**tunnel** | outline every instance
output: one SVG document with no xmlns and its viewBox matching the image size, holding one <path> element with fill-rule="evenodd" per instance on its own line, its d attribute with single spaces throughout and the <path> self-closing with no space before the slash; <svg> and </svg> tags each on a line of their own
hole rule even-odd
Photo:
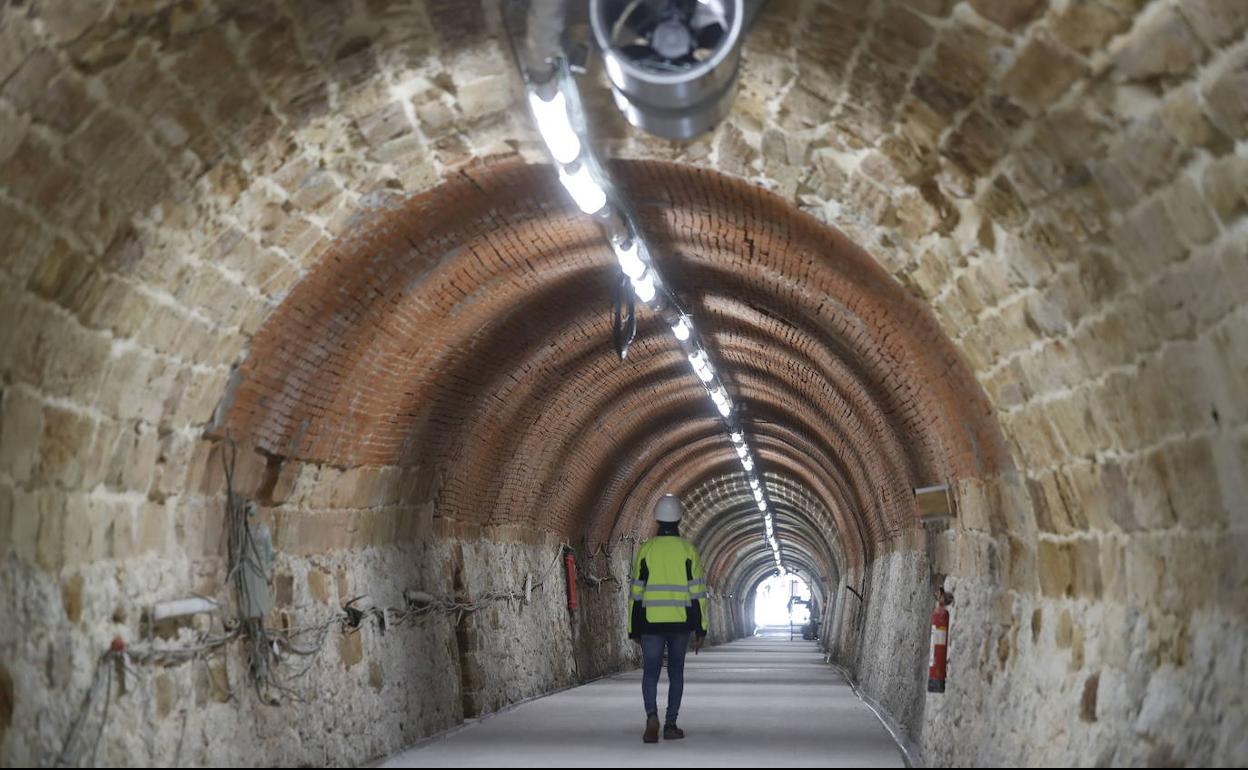
<svg viewBox="0 0 1248 770">
<path fill-rule="evenodd" d="M 0 759 L 6 766 L 492 764 L 638 763 L 989 766 L 1240 766 L 1248 764 L 1248 90 L 1248 4 L 1238 0 L 766 0 L 743 36 L 731 107 L 696 137 L 668 139 L 634 125 L 599 56 L 568 64 L 604 178 L 683 332 L 622 271 L 599 217 L 588 216 L 535 118 L 511 0 L 24 0 L 0 6 L 0 538 Z M 680 755 L 641 746 L 640 654 L 626 628 L 637 551 L 657 533 L 652 511 L 666 494 L 684 505 L 679 534 L 699 550 L 707 588 L 707 647 L 689 658 Z M 755 624 L 760 584 L 787 573 L 809 588 L 809 620 L 781 628 Z M 692 343 L 723 385 L 708 392 Z M 937 645 L 948 667 L 933 687 Z"/>
</svg>

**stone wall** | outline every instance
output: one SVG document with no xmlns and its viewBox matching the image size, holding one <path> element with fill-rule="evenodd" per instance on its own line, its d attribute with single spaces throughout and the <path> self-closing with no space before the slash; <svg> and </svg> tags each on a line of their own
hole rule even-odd
<svg viewBox="0 0 1248 770">
<path fill-rule="evenodd" d="M 278 764 L 354 764 L 397 751 L 417 740 L 514 701 L 578 681 L 571 662 L 569 621 L 562 591 L 537 591 L 532 606 L 500 606 L 466 616 L 457 627 L 452 617 L 436 615 L 384 631 L 371 619 L 356 632 L 344 633 L 335 623 L 325 638 L 325 650 L 310 663 L 295 657 L 286 671 L 303 703 L 292 696 L 281 706 L 261 705 L 250 684 L 241 644 L 235 643 L 201 661 L 169 666 L 134 665 L 120 693 L 114 690 L 107 731 L 99 745 L 100 762 L 114 764 L 247 764 L 259 757 Z M 81 572 L 82 595 L 63 599 L 64 588 L 10 560 L 3 569 L 3 586 L 24 598 L 20 614 L 4 633 L 5 666 L 17 693 L 6 745 L 7 759 L 14 764 L 39 763 L 60 753 L 80 701 L 89 686 L 96 659 L 116 634 L 140 649 L 139 614 L 148 601 L 186 596 L 195 576 L 172 574 L 164 561 L 148 559 L 126 565 L 124 588 L 116 583 L 117 565 L 99 564 Z M 338 614 L 337 607 L 367 587 L 368 599 L 361 605 L 403 606 L 400 575 L 419 586 L 420 565 L 453 563 L 458 544 L 448 540 L 435 546 L 327 553 L 312 560 L 283 557 L 277 563 L 279 586 L 294 585 L 293 601 L 277 605 L 293 625 L 319 623 Z M 550 558 L 550 547 L 485 543 L 465 546 L 464 572 L 482 587 L 494 582 L 499 563 L 536 567 Z M 98 710 L 87 724 L 88 748 L 93 740 Z M 66 614 L 95 607 L 72 622 Z M 190 633 L 175 641 L 193 645 Z"/>
<path fill-rule="evenodd" d="M 428 506 L 414 506 L 400 495 L 412 486 L 378 480 L 419 475 L 393 469 L 362 469 L 350 474 L 327 466 L 283 467 L 277 497 L 259 506 L 255 524 L 272 532 L 274 609 L 265 623 L 276 630 L 318 626 L 343 615 L 341 606 L 405 608 L 404 590 L 421 590 L 438 597 L 471 600 L 491 591 L 523 591 L 527 574 L 537 584 L 530 603 L 504 601 L 461 616 L 434 613 L 402 626 L 391 612 L 385 630 L 371 616 L 354 632 L 334 622 L 327 629 L 321 654 L 305 659 L 294 655 L 283 670 L 293 691 L 280 706 L 262 705 L 251 685 L 242 642 L 232 642 L 198 660 L 174 665 L 137 664 L 114 686 L 108 728 L 99 744 L 99 761 L 109 764 L 250 764 L 258 757 L 280 764 L 354 764 L 391 753 L 429 735 L 521 699 L 631 664 L 635 657 L 623 642 L 622 610 L 590 593 L 581 615 L 613 616 L 618 632 L 596 626 L 593 668 L 577 672 L 559 538 L 517 530 L 466 531 L 429 517 Z M 193 645 L 209 619 L 200 615 L 192 626 L 162 630 L 177 637 L 153 639 L 143 619 L 153 602 L 199 594 L 219 600 L 231 616 L 232 593 L 225 584 L 223 496 L 218 492 L 180 496 L 176 507 L 187 515 L 151 552 L 123 558 L 105 557 L 72 566 L 60 581 L 11 553 L 0 571 L 4 595 L 21 598 L 14 618 L 0 635 L 5 671 L 15 694 L 4 746 L 7 764 L 41 763 L 60 753 L 99 656 L 117 635 L 135 649 Z M 265 487 L 263 458 L 243 453 L 236 480 L 250 497 L 256 482 Z M 219 454 L 214 447 L 204 457 L 207 486 L 220 485 Z M 82 758 L 94 740 L 96 710 L 74 757 Z M 300 647 L 314 646 L 316 633 L 295 637 Z M 333 518 L 337 526 L 308 526 L 319 517 Z"/>
<path fill-rule="evenodd" d="M 588 552 L 595 555 L 587 557 L 584 547 L 577 553 L 579 607 L 576 617 L 576 666 L 581 681 L 616 673 L 622 668 L 641 665 L 640 649 L 627 636 L 628 602 L 632 560 L 637 545 L 630 540 L 621 540 L 609 547 L 594 547 Z"/>
<path fill-rule="evenodd" d="M 1246 671 L 1243 621 L 1209 609 L 1188 611 L 1158 604 L 1146 607 L 1074 599 L 1059 601 L 1002 592 L 990 583 L 951 579 L 959 600 L 953 611 L 949 690 L 943 695 L 926 695 L 921 742 L 927 762 L 939 765 L 978 763 L 1061 765 L 1083 763 L 1105 766 L 1236 766 L 1245 755 L 1246 718 L 1240 686 Z M 1035 724 L 1053 726 L 1040 734 Z"/>
<path fill-rule="evenodd" d="M 734 620 L 737 616 L 730 600 L 723 596 L 718 594 L 709 598 L 708 605 L 709 609 L 708 632 L 706 644 L 711 645 L 723 644 L 740 638 L 741 634 Z"/>
<path fill-rule="evenodd" d="M 945 696 L 927 695 L 921 743 L 933 763 L 977 762 L 1067 764 L 1082 762 L 1118 765 L 1171 764 L 1236 765 L 1245 758 L 1244 727 L 1248 716 L 1235 683 L 1248 673 L 1243 601 L 1248 583 L 1237 536 L 1176 531 L 1145 536 L 1104 535 L 1105 547 L 1090 551 L 1076 539 L 1060 558 L 1033 564 L 1013 538 L 994 538 L 974 529 L 975 510 L 984 504 L 1026 507 L 1017 479 L 1003 479 L 998 490 L 962 489 L 969 514 L 957 526 L 937 536 L 930 549 L 935 570 L 950 576 L 946 584 L 958 597 L 952 610 L 950 652 L 953 671 L 970 672 L 970 680 L 951 684 Z M 946 740 L 950 730 L 974 736 L 967 743 Z"/>
<path fill-rule="evenodd" d="M 923 717 L 923 693 L 926 687 L 928 639 L 932 606 L 931 593 L 928 589 L 928 565 L 922 553 L 911 548 L 899 547 L 877 558 L 866 575 L 861 614 L 849 631 L 857 636 L 854 655 L 837 654 L 837 660 L 849 670 L 864 692 L 871 697 L 899 723 L 911 728 L 921 724 Z M 851 595 L 846 603 L 858 601 Z"/>
<path fill-rule="evenodd" d="M 1248 672 L 1248 635 L 1240 603 L 1248 583 L 1236 546 L 1161 538 L 1142 545 L 1122 537 L 1120 558 L 1103 566 L 1106 583 L 1077 582 L 1079 567 L 1072 564 L 1037 573 L 1035 564 L 1011 550 L 1011 538 L 995 538 L 965 526 L 978 515 L 972 507 L 988 501 L 963 488 L 963 519 L 950 528 L 921 533 L 875 561 L 868 572 L 864 622 L 856 627 L 841 614 L 841 627 L 825 640 L 837 661 L 846 666 L 866 693 L 904 727 L 927 763 L 936 766 L 1096 765 L 1238 764 L 1248 749 L 1242 737 L 1248 718 L 1239 684 Z M 930 616 L 934 603 L 928 587 L 934 574 L 952 594 L 947 692 L 926 693 Z M 1187 570 L 1209 572 L 1208 594 L 1185 599 L 1185 587 L 1196 581 Z M 1032 591 L 1006 587 L 1038 579 L 1050 587 Z"/>
</svg>

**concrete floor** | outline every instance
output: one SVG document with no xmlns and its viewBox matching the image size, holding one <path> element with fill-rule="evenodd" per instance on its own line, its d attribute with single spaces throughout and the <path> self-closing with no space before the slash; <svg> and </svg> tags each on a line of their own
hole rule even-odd
<svg viewBox="0 0 1248 770">
<path fill-rule="evenodd" d="M 904 767 L 899 749 L 871 711 L 856 697 L 839 672 L 824 663 L 813 642 L 789 641 L 787 626 L 782 633 L 765 634 L 687 655 L 685 691 L 679 723 L 688 736 L 684 740 L 647 745 L 640 740 L 645 724 L 640 692 L 641 670 L 620 674 L 524 703 L 387 759 L 381 767 L 637 767 L 698 766 L 741 767 Z M 659 685 L 660 712 L 666 701 L 666 674 Z"/>
</svg>

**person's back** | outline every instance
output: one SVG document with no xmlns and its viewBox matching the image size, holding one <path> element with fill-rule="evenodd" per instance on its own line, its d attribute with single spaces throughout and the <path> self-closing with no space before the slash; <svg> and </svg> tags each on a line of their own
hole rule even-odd
<svg viewBox="0 0 1248 770">
<path fill-rule="evenodd" d="M 658 502 L 654 514 L 659 524 L 658 534 L 641 545 L 634 559 L 630 592 L 628 627 L 630 638 L 642 645 L 644 663 L 643 700 L 647 716 L 647 724 L 643 739 L 647 743 L 657 742 L 659 733 L 657 710 L 657 687 L 662 667 L 663 653 L 667 650 L 669 681 L 668 701 L 663 733 L 665 739 L 684 738 L 684 733 L 675 725 L 683 693 L 683 666 L 691 635 L 695 635 L 695 653 L 700 649 L 707 632 L 707 593 L 699 554 L 692 543 L 679 536 L 678 524 L 683 514 L 683 507 L 674 495 L 666 495 Z"/>
</svg>

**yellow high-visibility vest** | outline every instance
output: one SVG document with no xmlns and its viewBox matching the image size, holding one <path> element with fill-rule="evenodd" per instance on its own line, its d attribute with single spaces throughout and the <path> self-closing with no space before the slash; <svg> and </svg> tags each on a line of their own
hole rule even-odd
<svg viewBox="0 0 1248 770">
<path fill-rule="evenodd" d="M 645 542 L 639 549 L 634 559 L 630 589 L 629 616 L 629 634 L 634 632 L 634 614 L 636 603 L 641 602 L 646 623 L 663 624 L 683 624 L 689 621 L 689 611 L 697 601 L 701 616 L 700 631 L 706 633 L 708 620 L 707 603 L 707 591 L 699 555 L 695 546 L 684 538 L 671 535 L 659 535 Z M 642 579 L 642 563 L 646 568 L 646 579 Z"/>
</svg>

